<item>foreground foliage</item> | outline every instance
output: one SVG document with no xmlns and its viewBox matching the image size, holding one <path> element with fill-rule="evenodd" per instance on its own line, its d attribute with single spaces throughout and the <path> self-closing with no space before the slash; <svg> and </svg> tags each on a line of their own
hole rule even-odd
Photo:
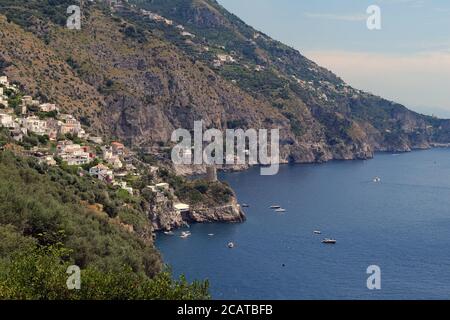
<svg viewBox="0 0 450 320">
<path fill-rule="evenodd" d="M 0 299 L 14 299 L 77 300 L 81 299 L 86 300 L 123 300 L 164 299 L 177 300 L 204 299 L 208 298 L 208 282 L 196 282 L 189 284 L 183 276 L 177 281 L 172 279 L 171 273 L 167 271 L 159 273 L 152 279 L 142 274 L 135 273 L 129 267 L 125 267 L 119 272 L 103 272 L 95 267 L 89 267 L 81 271 L 81 282 L 79 290 L 69 290 L 66 283 L 69 276 L 66 272 L 71 263 L 69 262 L 70 250 L 51 245 L 51 247 L 33 247 L 27 250 L 18 252 L 0 262 Z"/>
<path fill-rule="evenodd" d="M 59 168 L 50 168 L 40 165 L 35 159 L 16 156 L 11 151 L 0 151 L 0 298 L 5 299 L 201 299 L 208 298 L 208 283 L 196 283 L 190 284 L 183 278 L 173 282 L 170 272 L 165 271 L 158 251 L 154 248 L 152 239 L 148 235 L 148 230 L 139 234 L 128 230 L 121 225 L 120 220 L 105 213 L 101 208 L 108 209 L 107 202 L 120 202 L 106 187 L 89 178 L 85 178 L 70 174 Z M 78 265 L 82 270 L 81 277 L 82 285 L 81 290 L 68 290 L 66 285 L 67 277 L 66 270 L 69 265 Z M 127 212 L 130 218 L 139 218 L 138 212 L 129 208 Z M 151 227 L 148 221 L 140 223 L 146 223 L 151 232 Z"/>
</svg>

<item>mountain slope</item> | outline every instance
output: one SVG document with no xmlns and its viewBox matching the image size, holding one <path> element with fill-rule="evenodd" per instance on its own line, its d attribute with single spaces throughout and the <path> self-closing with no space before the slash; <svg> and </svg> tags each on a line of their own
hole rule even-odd
<svg viewBox="0 0 450 320">
<path fill-rule="evenodd" d="M 27 8 L 27 17 L 17 15 L 17 11 L 9 8 L 10 0 L 0 0 L 4 13 L 11 22 L 2 19 L 0 61 L 6 74 L 35 92 L 38 86 L 44 91 L 44 95 L 61 103 L 72 112 L 83 116 L 86 124 L 105 135 L 117 137 L 136 147 L 167 143 L 173 130 L 180 127 L 192 129 L 194 120 L 203 119 L 206 127 L 224 128 L 281 128 L 282 160 L 298 162 L 313 162 L 334 159 L 369 158 L 376 150 L 407 151 L 413 148 L 428 148 L 432 142 L 449 142 L 449 122 L 417 114 L 400 105 L 352 88 L 332 73 L 304 57 L 297 51 L 278 42 L 255 30 L 227 11 L 214 1 L 202 0 L 159 0 L 135 1 L 111 8 L 103 2 L 86 3 L 81 31 L 68 30 L 63 26 L 66 0 L 59 0 L 51 7 L 48 1 L 14 1 L 14 6 Z M 172 25 L 149 17 L 140 9 L 150 10 L 174 21 Z M 23 39 L 20 48 L 26 48 L 26 43 L 33 42 L 33 50 L 16 49 L 13 38 Z M 216 65 L 219 55 L 230 57 L 234 60 Z M 37 56 L 33 52 L 46 53 Z M 37 85 L 29 85 L 40 79 Z"/>
<path fill-rule="evenodd" d="M 291 111 L 291 104 L 297 109 L 305 103 L 317 120 L 325 127 L 328 144 L 332 146 L 338 144 L 348 144 L 359 137 L 370 145 L 372 150 L 391 150 L 404 151 L 413 148 L 428 147 L 430 141 L 443 139 L 448 142 L 448 131 L 440 126 L 448 126 L 448 121 L 439 121 L 410 111 L 400 105 L 352 88 L 332 73 L 304 57 L 297 51 L 255 30 L 227 11 L 214 0 L 173 0 L 169 1 L 151 0 L 135 2 L 140 6 L 153 11 L 182 24 L 196 36 L 192 41 L 197 45 L 207 45 L 220 48 L 228 54 L 233 55 L 239 62 L 238 66 L 223 66 L 218 72 L 228 79 L 239 79 L 238 83 L 246 91 L 261 94 L 272 101 L 277 99 L 276 106 L 282 109 Z M 245 66 L 256 67 L 258 64 L 265 68 L 266 76 L 259 82 L 250 83 L 246 80 L 252 78 L 254 69 Z M 215 55 L 197 54 L 200 59 L 212 61 Z M 258 90 L 268 79 L 272 85 L 265 90 Z M 191 48 L 181 45 L 179 39 L 173 40 L 187 51 L 196 52 Z M 342 117 L 354 123 L 341 122 Z"/>
</svg>

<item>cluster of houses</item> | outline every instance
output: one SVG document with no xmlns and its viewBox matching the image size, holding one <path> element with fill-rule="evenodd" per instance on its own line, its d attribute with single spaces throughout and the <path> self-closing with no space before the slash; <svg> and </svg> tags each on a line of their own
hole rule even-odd
<svg viewBox="0 0 450 320">
<path fill-rule="evenodd" d="M 160 15 L 147 10 L 141 9 L 140 11 L 142 15 L 147 17 L 152 20 L 165 23 L 167 25 L 171 26 L 174 24 L 173 21 L 166 18 Z M 184 26 L 183 29 L 184 31 Z"/>
<path fill-rule="evenodd" d="M 56 104 L 48 103 L 42 103 L 30 96 L 22 96 L 19 113 L 8 106 L 8 97 L 4 94 L 6 90 L 18 91 L 17 87 L 10 84 L 6 76 L 0 76 L 0 127 L 8 129 L 12 138 L 18 142 L 22 142 L 25 136 L 32 134 L 39 136 L 47 136 L 50 141 L 54 141 L 56 149 L 51 152 L 49 147 L 37 153 L 40 161 L 49 165 L 56 165 L 59 158 L 69 166 L 82 166 L 91 163 L 96 159 L 104 162 L 90 168 L 89 174 L 105 182 L 118 185 L 132 194 L 132 189 L 123 182 L 116 182 L 113 177 L 116 170 L 119 176 L 125 176 L 131 171 L 137 170 L 131 163 L 124 163 L 127 153 L 124 145 L 119 142 L 113 142 L 109 145 L 104 145 L 101 137 L 93 136 L 86 133 L 81 124 L 75 117 L 69 114 L 62 114 Z M 77 144 L 65 138 L 68 134 L 89 142 L 95 146 Z M 95 148 L 97 144 L 103 152 L 97 156 Z M 37 151 L 37 146 L 32 151 Z"/>
<path fill-rule="evenodd" d="M 217 54 L 217 60 L 216 58 L 213 62 L 213 66 L 217 68 L 227 63 L 235 63 L 236 61 L 236 60 L 233 56 L 226 54 Z"/>
<path fill-rule="evenodd" d="M 9 83 L 7 76 L 0 76 L 0 107 L 4 108 L 8 108 L 9 107 L 8 98 L 6 95 L 6 90 L 10 90 L 17 93 L 18 89 L 16 85 Z"/>
<path fill-rule="evenodd" d="M 6 76 L 0 77 L 0 126 L 4 127 L 9 129 L 13 138 L 17 141 L 21 142 L 24 135 L 31 133 L 42 136 L 45 135 L 52 141 L 56 141 L 58 136 L 63 136 L 67 134 L 71 134 L 80 138 L 86 138 L 86 131 L 81 127 L 81 123 L 70 114 L 60 114 L 59 109 L 55 104 L 47 103 L 42 103 L 30 96 L 23 96 L 21 100 L 20 110 L 15 110 L 9 106 L 8 97 L 4 95 L 6 90 L 17 90 L 17 88 L 10 85 Z M 50 115 L 39 117 L 35 112 L 39 112 L 43 115 Z"/>
<path fill-rule="evenodd" d="M 91 163 L 96 157 L 95 153 L 91 152 L 90 146 L 83 146 L 76 144 L 69 140 L 58 141 L 56 155 L 63 161 L 64 161 L 70 166 L 80 166 Z"/>
<path fill-rule="evenodd" d="M 160 15 L 144 9 L 140 10 L 141 15 L 147 17 L 151 20 L 158 22 L 163 23 L 168 26 L 174 26 L 174 22 L 171 20 L 164 17 Z M 174 27 L 180 32 L 181 36 L 186 37 L 195 38 L 195 35 L 187 31 L 186 31 L 184 26 L 180 24 L 179 24 Z"/>
<path fill-rule="evenodd" d="M 131 194 L 135 191 L 122 179 L 128 175 L 140 175 L 137 169 L 133 164 L 133 156 L 121 142 L 112 142 L 108 145 L 104 144 L 102 138 L 87 134 L 77 119 L 69 114 L 59 114 L 60 110 L 57 105 L 49 103 L 41 103 L 30 96 L 23 96 L 20 109 L 21 115 L 17 115 L 17 111 L 8 108 L 8 96 L 3 96 L 4 89 L 19 90 L 14 86 L 10 85 L 6 76 L 0 76 L 0 103 L 5 100 L 0 107 L 0 127 L 8 128 L 12 137 L 18 142 L 22 142 L 23 137 L 32 133 L 38 136 L 46 135 L 56 148 L 52 147 L 34 147 L 29 153 L 38 158 L 40 162 L 52 166 L 56 166 L 59 160 L 70 166 L 80 167 L 88 164 L 92 164 L 88 171 L 89 175 L 106 183 L 117 186 Z M 168 193 L 172 193 L 168 183 L 162 182 L 147 187 L 155 195 L 156 205 L 161 205 L 168 202 Z M 181 214 L 189 210 L 189 205 L 176 202 L 173 206 L 173 210 Z M 64 137 L 69 133 L 87 143 L 76 143 Z M 156 173 L 160 168 L 151 165 L 148 169 L 151 174 Z M 44 114 L 53 113 L 52 117 L 38 117 L 39 112 Z"/>
</svg>

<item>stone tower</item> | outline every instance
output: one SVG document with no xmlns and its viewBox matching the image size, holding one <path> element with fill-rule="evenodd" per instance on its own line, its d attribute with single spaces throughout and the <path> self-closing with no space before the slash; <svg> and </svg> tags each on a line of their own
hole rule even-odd
<svg viewBox="0 0 450 320">
<path fill-rule="evenodd" d="M 206 177 L 207 181 L 212 182 L 218 181 L 217 180 L 217 170 L 215 166 L 213 165 L 211 165 L 206 167 Z"/>
</svg>

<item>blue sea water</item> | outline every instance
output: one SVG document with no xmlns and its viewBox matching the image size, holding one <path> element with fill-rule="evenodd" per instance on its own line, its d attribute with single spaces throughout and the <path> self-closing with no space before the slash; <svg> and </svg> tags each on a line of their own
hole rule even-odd
<svg viewBox="0 0 450 320">
<path fill-rule="evenodd" d="M 222 174 L 221 179 L 227 181 L 236 191 L 239 201 L 251 205 L 245 209 L 248 220 L 241 224 L 199 224 L 191 226 L 192 237 L 185 239 L 174 236 L 158 235 L 157 246 L 176 275 L 185 274 L 189 280 L 210 279 L 212 298 L 219 299 L 450 299 L 450 149 L 434 149 L 396 155 L 384 153 L 377 154 L 374 159 L 366 161 L 336 161 L 319 165 L 284 165 L 276 176 L 260 176 L 258 167 L 244 172 Z M 366 271 L 369 265 L 378 265 L 381 269 L 381 290 L 368 290 L 366 283 L 369 276 Z M 276 213 L 268 207 L 277 203 L 288 210 L 285 214 Z M 337 245 L 325 245 L 320 242 L 325 236 L 337 239 Z M 233 250 L 226 247 L 231 240 L 237 245 Z M 380 183 L 373 183 L 374 176 L 382 178 Z M 322 230 L 321 236 L 313 234 L 314 230 Z"/>
</svg>

